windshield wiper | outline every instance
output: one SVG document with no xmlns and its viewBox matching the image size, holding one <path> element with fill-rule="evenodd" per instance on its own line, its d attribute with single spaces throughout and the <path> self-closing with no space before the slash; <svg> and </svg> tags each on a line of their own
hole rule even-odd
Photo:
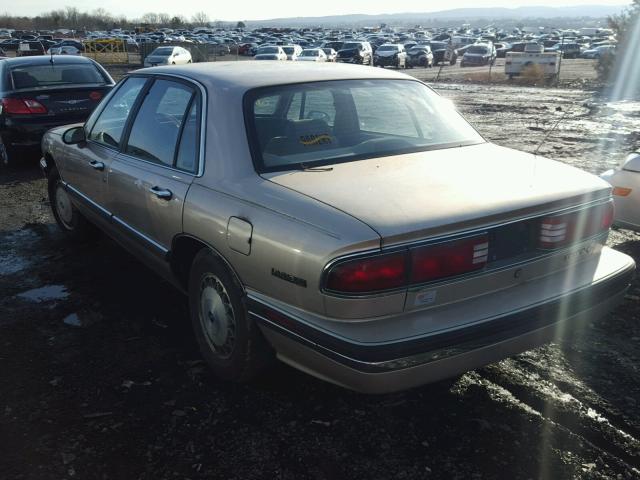
<svg viewBox="0 0 640 480">
<path fill-rule="evenodd" d="M 313 172 L 325 172 L 332 171 L 334 167 L 310 166 L 300 162 L 299 166 L 300 170 L 304 171 Z"/>
</svg>

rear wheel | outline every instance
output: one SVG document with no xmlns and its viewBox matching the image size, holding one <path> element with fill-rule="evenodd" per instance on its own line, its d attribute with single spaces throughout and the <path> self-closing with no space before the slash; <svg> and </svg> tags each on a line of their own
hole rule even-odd
<svg viewBox="0 0 640 480">
<path fill-rule="evenodd" d="M 271 363 L 273 356 L 269 347 L 255 323 L 248 316 L 246 306 L 243 300 L 244 294 L 241 287 L 222 261 L 207 249 L 203 249 L 196 256 L 193 262 L 189 278 L 189 302 L 192 327 L 201 352 L 208 365 L 217 377 L 224 380 L 242 382 L 249 380 Z"/>
<path fill-rule="evenodd" d="M 9 148 L 3 141 L 0 136 L 0 167 L 5 167 L 9 165 L 13 159 L 13 152 L 10 152 Z"/>
<path fill-rule="evenodd" d="M 48 191 L 51 208 L 55 219 L 58 225 L 65 234 L 74 240 L 85 240 L 95 236 L 96 230 L 94 226 L 81 214 L 72 202 L 71 198 L 62 181 L 57 170 L 54 168 L 49 175 L 48 182 Z"/>
</svg>

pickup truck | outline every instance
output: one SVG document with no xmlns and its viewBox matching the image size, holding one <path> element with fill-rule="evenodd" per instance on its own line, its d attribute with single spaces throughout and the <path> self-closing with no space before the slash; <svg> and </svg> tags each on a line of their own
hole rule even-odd
<svg viewBox="0 0 640 480">
<path fill-rule="evenodd" d="M 528 68 L 537 65 L 542 69 L 545 77 L 554 77 L 558 75 L 561 55 L 559 52 L 544 52 L 544 47 L 536 43 L 525 44 L 524 52 L 507 52 L 505 62 L 505 72 L 511 80 L 515 76 L 519 76 Z"/>
</svg>

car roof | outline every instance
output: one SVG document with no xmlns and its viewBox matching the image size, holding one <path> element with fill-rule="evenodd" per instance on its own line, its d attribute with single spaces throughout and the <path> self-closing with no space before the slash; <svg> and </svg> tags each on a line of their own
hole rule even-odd
<svg viewBox="0 0 640 480">
<path fill-rule="evenodd" d="M 207 62 L 184 65 L 147 68 L 133 72 L 155 75 L 177 75 L 197 81 L 205 86 L 228 91 L 245 91 L 260 87 L 334 80 L 367 79 L 416 79 L 404 74 L 390 70 L 358 65 L 340 64 L 315 64 L 304 62 L 276 62 L 270 63 L 258 61 L 246 61 L 236 62 L 229 62 Z"/>
<path fill-rule="evenodd" d="M 69 56 L 65 55 L 61 56 L 57 55 L 52 56 L 48 55 L 37 55 L 39 56 L 16 57 L 7 59 L 5 63 L 6 66 L 11 67 L 33 65 L 46 65 L 50 64 L 52 57 L 54 64 L 61 65 L 87 63 L 94 63 L 91 59 L 80 56 Z"/>
</svg>

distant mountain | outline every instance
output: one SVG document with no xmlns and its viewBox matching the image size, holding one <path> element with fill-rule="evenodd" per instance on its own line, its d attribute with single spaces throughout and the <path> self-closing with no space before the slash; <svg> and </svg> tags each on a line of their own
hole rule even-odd
<svg viewBox="0 0 640 480">
<path fill-rule="evenodd" d="M 570 18 L 587 18 L 600 19 L 620 13 L 627 5 L 612 6 L 608 5 L 580 5 L 582 6 L 559 7 L 531 6 L 512 8 L 462 8 L 432 12 L 412 12 L 392 14 L 380 14 L 374 15 L 358 14 L 315 17 L 302 17 L 280 18 L 246 22 L 251 26 L 306 26 L 375 25 L 382 23 L 393 24 L 418 24 L 429 22 L 450 20 L 457 21 L 514 19 L 534 18 L 539 19 Z"/>
</svg>

